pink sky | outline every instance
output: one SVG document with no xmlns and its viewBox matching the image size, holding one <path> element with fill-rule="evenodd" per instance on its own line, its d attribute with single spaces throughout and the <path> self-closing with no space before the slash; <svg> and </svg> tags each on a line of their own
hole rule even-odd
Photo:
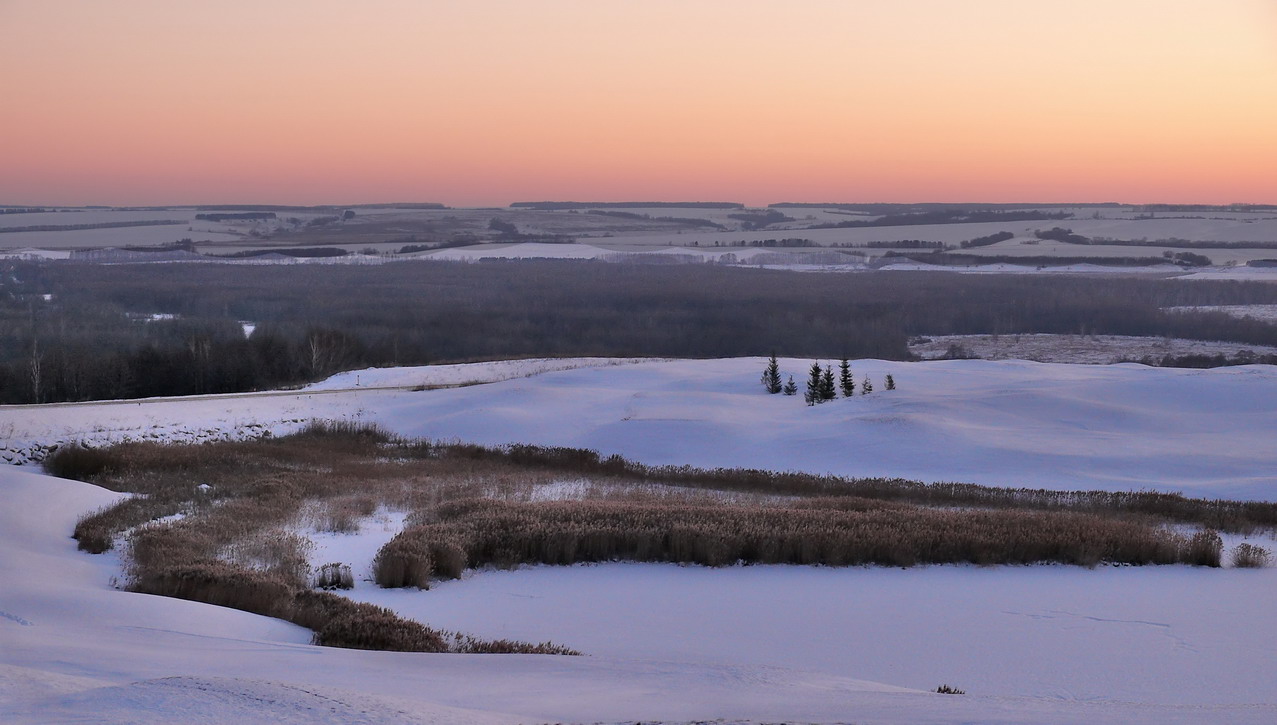
<svg viewBox="0 0 1277 725">
<path fill-rule="evenodd" d="M 0 0 L 0 65 L 7 79 L 0 104 L 0 204 L 342 203 L 413 200 L 479 206 L 531 199 L 799 201 L 1149 201 L 1277 203 L 1277 13 L 1270 0 L 1079 0 L 1063 4 L 1014 0 L 904 0 L 900 2 L 709 0 L 513 0 L 325 2 L 321 0 L 192 3 L 146 0 L 99 2 Z"/>
</svg>

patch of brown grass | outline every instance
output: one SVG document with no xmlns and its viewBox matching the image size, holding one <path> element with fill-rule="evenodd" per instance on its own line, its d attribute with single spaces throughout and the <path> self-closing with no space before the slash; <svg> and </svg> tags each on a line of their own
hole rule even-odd
<svg viewBox="0 0 1277 725">
<path fill-rule="evenodd" d="M 1165 528 L 1137 522 L 1069 512 L 934 509 L 890 502 L 844 497 L 749 505 L 717 505 L 651 501 L 562 501 L 527 503 L 473 499 L 444 504 L 434 511 L 437 521 L 407 528 L 381 550 L 376 561 L 376 579 L 383 586 L 419 586 L 431 577 L 456 578 L 464 568 L 487 565 L 510 566 L 524 563 L 565 564 L 619 560 L 675 562 L 719 566 L 737 563 L 905 566 L 950 563 L 1001 564 L 1059 563 L 1092 566 L 1102 562 L 1138 564 L 1208 563 L 1192 542 Z"/>
</svg>

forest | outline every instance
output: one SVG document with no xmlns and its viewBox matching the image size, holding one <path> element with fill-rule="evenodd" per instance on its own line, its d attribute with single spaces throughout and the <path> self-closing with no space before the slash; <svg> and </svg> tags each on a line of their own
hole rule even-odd
<svg viewBox="0 0 1277 725">
<path fill-rule="evenodd" d="M 348 369 L 537 356 L 660 356 L 694 358 L 777 354 L 816 358 L 911 359 L 906 342 L 913 335 L 1035 333 L 1145 335 L 1277 345 L 1277 326 L 1210 312 L 1166 313 L 1160 308 L 1208 305 L 1277 304 L 1277 287 L 1261 283 L 1016 275 L 964 275 L 934 272 L 820 274 L 711 265 L 630 265 L 568 259 L 466 263 L 417 261 L 378 265 L 88 264 L 6 261 L 0 268 L 0 400 L 6 404 L 245 391 L 305 383 Z"/>
</svg>

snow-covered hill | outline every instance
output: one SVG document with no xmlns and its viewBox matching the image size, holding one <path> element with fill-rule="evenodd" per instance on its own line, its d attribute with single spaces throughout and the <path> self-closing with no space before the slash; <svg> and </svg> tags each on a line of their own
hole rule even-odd
<svg viewBox="0 0 1277 725">
<path fill-rule="evenodd" d="M 526 607 L 529 617 L 544 616 L 556 601 L 576 600 L 568 610 L 544 617 L 547 629 L 561 628 L 565 615 L 580 619 L 581 638 L 600 648 L 598 654 L 584 657 L 413 654 L 326 649 L 306 645 L 307 632 L 279 621 L 202 604 L 117 591 L 108 585 L 118 563 L 112 556 L 79 554 L 68 534 L 78 516 L 119 497 L 96 487 L 0 466 L 0 719 L 4 723 L 449 723 L 686 721 L 849 722 L 1266 723 L 1277 719 L 1270 679 L 1253 662 L 1271 649 L 1274 630 L 1260 598 L 1272 586 L 1273 572 L 1224 572 L 1169 568 L 1139 601 L 1088 597 L 1077 576 L 1114 580 L 1144 571 L 1071 571 L 1056 566 L 1018 570 L 920 569 L 904 577 L 936 581 L 945 593 L 921 597 L 888 571 L 737 569 L 704 572 L 645 567 L 630 572 L 604 567 L 594 583 Z M 1212 697 L 1093 698 L 1089 686 L 1103 676 L 1091 667 L 1109 657 L 1140 668 L 1144 657 L 1171 657 L 1171 668 L 1195 676 L 1194 665 L 1228 668 L 1197 673 L 1231 685 Z M 600 638 L 598 609 L 635 588 L 658 587 L 672 597 L 649 617 L 620 622 L 622 636 L 612 645 Z M 1049 695 L 1031 697 L 981 693 L 978 673 L 1003 657 L 1002 669 L 1046 673 L 1058 678 Z M 480 599 L 489 613 L 505 599 L 532 596 L 523 570 L 514 581 L 458 582 L 456 590 L 475 583 L 472 597 L 441 597 L 441 620 L 456 621 L 456 611 Z M 905 677 L 891 663 L 904 661 L 916 672 L 934 672 L 972 691 L 964 697 L 940 695 L 887 684 Z M 729 665 L 689 649 L 688 631 L 703 637 L 728 637 L 751 654 Z M 868 637 L 854 650 L 837 652 L 811 636 L 825 625 Z M 1043 584 L 1073 592 L 1056 610 L 1025 607 L 1034 587 Z M 1225 580 L 1225 593 L 1246 595 L 1216 613 L 1197 591 L 1220 583 L 1221 575 L 1250 578 Z M 1169 613 L 1183 599 L 1200 618 L 1174 615 L 1168 624 L 1143 608 L 1153 597 Z M 1149 692 L 1148 677 L 1134 670 L 1113 693 Z M 884 683 L 833 673 L 823 660 L 832 655 L 844 670 L 876 673 Z M 759 661 L 805 649 L 814 656 L 780 666 Z M 767 605 L 796 607 L 790 617 L 749 615 Z M 692 596 L 691 622 L 666 611 Z M 901 651 L 878 650 L 893 634 L 912 645 Z M 867 601 L 892 603 L 873 619 L 863 618 Z M 562 569 L 546 582 L 552 588 L 584 568 Z M 1099 631 L 1112 651 L 1088 650 Z M 513 632 L 501 619 L 489 618 L 485 628 Z M 1015 657 L 1050 659 L 1046 669 Z M 1045 642 L 1054 649 L 1038 653 L 1025 646 Z M 963 586 L 952 590 L 944 582 L 968 577 Z M 1092 613 L 1126 612 L 1110 621 Z M 1212 647 L 1200 656 L 1195 646 L 1205 640 Z M 1229 619 L 1236 611 L 1250 611 L 1249 619 Z"/>
<path fill-rule="evenodd" d="M 455 367 L 345 373 L 340 385 L 319 384 L 314 391 L 88 404 L 0 407 L 1 456 L 21 461 L 42 447 L 82 439 L 96 444 L 123 439 L 195 440 L 294 430 L 312 417 L 372 420 L 402 434 L 494 444 L 519 442 L 591 448 L 654 464 L 744 467 L 1065 489 L 1158 489 L 1208 496 L 1277 500 L 1277 418 L 1277 367 L 1253 366 L 1198 370 L 971 360 L 906 363 L 866 360 L 852 363 L 857 383 L 867 374 L 876 386 L 875 393 L 808 408 L 799 396 L 767 395 L 757 381 L 765 360 L 745 359 L 649 362 L 572 369 L 454 389 L 415 391 L 404 387 L 414 381 L 455 381 L 472 375 Z M 478 363 L 473 376 L 511 377 L 512 363 Z M 785 359 L 783 371 L 802 383 L 811 361 Z M 884 375 L 893 374 L 899 390 L 883 391 Z M 392 387 L 372 388 L 365 378 L 390 381 Z M 502 375 L 484 367 L 504 366 Z"/>
<path fill-rule="evenodd" d="M 0 468 L 0 722 L 578 722 L 727 720 L 899 722 L 1271 722 L 1277 719 L 1277 696 L 1265 667 L 1277 627 L 1269 607 L 1277 570 L 1007 568 L 931 567 L 912 570 L 752 567 L 712 570 L 655 565 L 613 565 L 482 573 L 428 592 L 355 591 L 441 626 L 492 636 L 552 638 L 588 651 L 589 657 L 438 655 L 346 651 L 310 647 L 306 631 L 278 621 L 194 603 L 114 591 L 119 559 L 78 553 L 69 535 L 77 517 L 119 497 L 96 487 L 39 475 L 34 468 Z M 541 372 L 533 365 L 353 372 L 310 391 L 0 409 L 0 429 L 11 452 L 73 440 L 176 439 L 286 432 L 313 417 L 371 419 L 404 434 L 477 441 L 586 446 L 652 463 L 742 466 L 1068 488 L 1158 488 L 1277 500 L 1275 369 L 1263 366 L 1200 370 L 973 361 L 914 363 L 854 361 L 857 383 L 869 374 L 876 392 L 809 408 L 800 397 L 768 396 L 757 382 L 765 360 L 749 359 L 645 362 Z M 971 691 L 960 697 L 921 692 L 943 681 Z M 491 384 L 417 391 L 413 387 L 486 378 Z M 781 368 L 801 382 L 810 361 L 785 359 Z M 882 390 L 888 372 L 900 389 Z"/>
</svg>

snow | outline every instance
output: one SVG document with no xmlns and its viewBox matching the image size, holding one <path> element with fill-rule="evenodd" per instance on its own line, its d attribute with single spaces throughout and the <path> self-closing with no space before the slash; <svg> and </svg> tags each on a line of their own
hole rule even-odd
<svg viewBox="0 0 1277 725">
<path fill-rule="evenodd" d="M 1277 571 L 1154 567 L 922 567 L 917 569 L 744 567 L 718 569 L 628 564 L 481 572 L 427 591 L 380 591 L 362 582 L 351 595 L 392 605 L 433 625 L 488 636 L 550 639 L 582 649 L 588 657 L 441 655 L 334 650 L 310 646 L 308 632 L 283 622 L 190 602 L 112 590 L 120 559 L 76 552 L 69 534 L 78 516 L 119 499 L 119 493 L 0 465 L 0 720 L 4 722 L 590 722 L 711 720 L 905 722 L 1271 722 L 1277 719 L 1277 688 L 1269 670 L 1277 638 L 1277 611 L 1269 606 Z M 145 431 L 181 438 L 181 430 L 232 433 L 249 423 L 280 431 L 309 417 L 360 417 L 405 433 L 479 441 L 584 445 L 646 461 L 929 476 L 992 483 L 1005 479 L 1036 485 L 1173 488 L 1274 499 L 1277 416 L 1270 407 L 1277 371 L 1265 366 L 1194 370 L 980 361 L 909 363 L 854 361 L 856 376 L 894 374 L 901 389 L 807 408 L 798 397 L 766 396 L 757 381 L 764 359 L 665 361 L 560 370 L 483 385 L 415 392 L 397 387 L 399 373 L 362 372 L 391 387 L 0 409 L 0 433 L 42 444 L 86 433 L 104 440 Z M 314 560 L 345 560 L 360 570 L 402 521 L 382 510 L 355 535 L 319 535 Z M 576 495 L 578 482 L 562 480 L 535 494 L 546 498 Z M 783 359 L 782 370 L 800 380 L 810 361 Z M 961 697 L 925 693 L 943 682 L 969 690 Z"/>
<path fill-rule="evenodd" d="M 652 358 L 595 358 L 554 358 L 522 359 L 461 364 L 386 368 L 368 368 L 336 374 L 320 382 L 306 386 L 303 390 L 310 391 L 348 389 L 358 387 L 382 388 L 424 386 L 462 386 L 536 375 L 546 372 L 598 366 L 626 365 L 647 361 Z"/>
<path fill-rule="evenodd" d="M 1167 355 L 1223 355 L 1231 357 L 1242 350 L 1267 355 L 1277 354 L 1277 348 L 1238 343 L 1202 341 L 1173 338 L 1097 335 L 1012 334 L 1008 335 L 951 335 L 929 336 L 910 342 L 910 352 L 927 359 L 942 358 L 953 344 L 960 346 L 976 357 L 993 360 L 1012 359 L 1063 363 L 1108 364 L 1124 360 L 1152 357 L 1158 360 Z M 1206 310 L 1222 308 L 1167 308 L 1174 310 L 1183 309 Z"/>
<path fill-rule="evenodd" d="M 519 243 L 508 245 L 483 245 L 452 248 L 431 252 L 423 256 L 436 260 L 475 261 L 482 259 L 517 259 L 540 258 L 575 259 L 596 259 L 614 252 L 592 245 L 568 243 L 563 244 L 543 243 Z"/>
<path fill-rule="evenodd" d="M 366 420 L 405 435 L 497 445 L 514 442 L 590 448 L 652 464 L 739 467 L 1065 489 L 1166 490 L 1205 496 L 1277 500 L 1277 410 L 1268 404 L 1277 389 L 1277 367 L 1257 365 L 1201 370 L 1154 368 L 1133 364 L 1099 366 L 976 360 L 915 362 L 853 361 L 856 379 L 870 374 L 878 389 L 874 394 L 808 408 L 799 396 L 767 396 L 758 382 L 764 358 L 721 360 L 661 361 L 560 370 L 483 385 L 420 391 L 403 389 L 399 371 L 386 371 L 389 387 L 364 389 L 363 373 L 345 373 L 344 386 L 358 375 L 359 388 L 62 405 L 0 407 L 0 461 L 38 460 L 47 446 L 79 440 L 95 444 L 127 439 L 199 440 L 287 433 L 314 418 Z M 804 381 L 810 360 L 783 359 L 782 373 Z M 900 390 L 883 391 L 884 375 L 893 374 Z M 409 385 L 457 378 L 413 377 Z M 504 363 L 481 363 L 474 371 L 499 369 Z"/>
<path fill-rule="evenodd" d="M 1181 306 L 1162 308 L 1170 312 L 1220 312 L 1238 318 L 1250 318 L 1264 322 L 1277 323 L 1277 305 L 1254 304 L 1248 305 Z"/>
<path fill-rule="evenodd" d="M 1247 281 L 1277 282 L 1277 267 L 1266 267 L 1234 266 L 1233 267 L 1209 268 L 1186 275 L 1180 278 L 1186 280 L 1224 280 Z M 1277 257 L 1277 252 L 1266 255 L 1270 257 Z"/>
<path fill-rule="evenodd" d="M 339 563 L 351 565 L 356 587 L 369 588 L 373 577 L 372 563 L 378 550 L 387 543 L 404 528 L 404 522 L 407 516 L 406 512 L 381 509 L 372 516 L 360 521 L 358 533 L 339 533 L 303 529 L 300 533 L 312 542 L 313 546 L 308 553 L 308 560 L 313 571 L 328 563 Z"/>
<path fill-rule="evenodd" d="M 117 559 L 78 553 L 67 535 L 77 516 L 119 497 L 95 487 L 0 466 L 0 638 L 0 722 L 91 721 L 101 723 L 221 722 L 422 723 L 749 719 L 768 721 L 944 722 L 1271 722 L 1277 715 L 1266 659 L 1277 635 L 1272 608 L 1263 606 L 1277 570 L 1238 571 L 1185 568 L 935 567 L 908 570 L 745 567 L 716 570 L 656 565 L 610 565 L 484 573 L 425 592 L 363 590 L 425 611 L 436 626 L 469 625 L 474 633 L 554 637 L 592 652 L 588 657 L 435 655 L 312 648 L 305 630 L 274 620 L 192 602 L 134 594 L 109 588 Z M 925 693 L 943 681 L 969 690 L 962 698 Z"/>
<path fill-rule="evenodd" d="M 1082 568 L 1058 566 L 1002 567 L 939 566 L 907 569 L 762 566 L 711 568 L 665 564 L 611 563 L 482 572 L 433 585 L 429 591 L 362 588 L 346 594 L 437 626 L 493 637 L 561 642 L 597 656 L 631 659 L 672 659 L 708 666 L 778 667 L 884 682 L 915 689 L 933 689 L 944 682 L 983 695 L 1021 695 L 1077 701 L 1121 701 L 1184 704 L 1277 703 L 1277 681 L 1270 675 L 1271 653 L 1277 646 L 1277 611 L 1265 605 L 1277 583 L 1277 570 L 1213 570 L 1183 566 Z"/>
<path fill-rule="evenodd" d="M 984 274 L 1051 274 L 1130 275 L 1134 274 L 1177 275 L 1183 273 L 1183 269 L 1174 265 L 1162 264 L 1143 266 L 1116 266 L 1098 265 L 1085 263 L 1053 266 L 1033 266 L 1002 263 L 966 266 L 935 265 L 918 262 L 907 261 L 889 263 L 878 268 L 882 271 L 921 271 Z"/>
<path fill-rule="evenodd" d="M 0 463 L 19 464 L 39 461 L 54 447 L 71 443 L 98 446 L 131 441 L 169 441 L 193 443 L 221 440 L 239 440 L 294 432 L 313 419 L 359 419 L 367 414 L 367 394 L 391 395 L 406 389 L 490 382 L 548 371 L 600 365 L 624 365 L 640 359 L 615 358 L 564 358 L 503 361 L 456 365 L 426 366 L 380 369 L 374 368 L 341 373 L 308 387 L 304 392 L 273 391 L 269 392 L 42 405 L 0 406 Z"/>
<path fill-rule="evenodd" d="M 46 260 L 51 259 L 69 259 L 71 252 L 68 250 L 52 250 L 38 249 L 28 247 L 24 248 L 5 250 L 0 250 L 0 259 Z"/>
</svg>

